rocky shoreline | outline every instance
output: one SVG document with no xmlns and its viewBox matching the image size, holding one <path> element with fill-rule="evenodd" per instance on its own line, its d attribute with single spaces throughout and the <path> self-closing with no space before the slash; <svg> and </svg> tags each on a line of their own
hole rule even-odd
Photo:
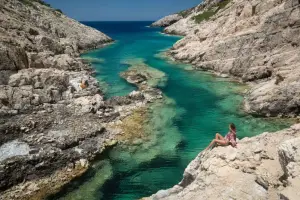
<svg viewBox="0 0 300 200">
<path fill-rule="evenodd" d="M 31 179 L 10 188 L 1 193 L 0 199 L 43 199 L 52 194 L 59 192 L 62 187 L 67 184 L 75 178 L 83 175 L 89 168 L 90 162 L 94 160 L 102 153 L 109 148 L 119 143 L 129 145 L 138 138 L 138 134 L 142 134 L 143 128 L 141 123 L 142 123 L 140 114 L 137 121 L 133 116 L 141 111 L 147 112 L 147 105 L 163 98 L 161 91 L 155 88 L 150 82 L 163 78 L 158 70 L 153 73 L 152 69 L 144 68 L 147 66 L 140 66 L 136 65 L 122 73 L 122 77 L 139 88 L 139 91 L 134 91 L 127 96 L 121 97 L 114 97 L 103 102 L 99 108 L 92 107 L 97 110 L 96 113 L 89 107 L 96 104 L 90 102 L 86 97 L 79 100 L 83 108 L 87 109 L 84 115 L 86 115 L 83 122 L 77 121 L 70 123 L 74 126 L 83 127 L 82 132 L 72 133 L 77 128 L 66 128 L 63 130 L 57 127 L 54 131 L 53 128 L 49 130 L 50 133 L 55 132 L 61 136 L 56 138 L 52 134 L 50 138 L 44 135 L 38 135 L 47 141 L 43 144 L 43 153 L 49 155 L 49 157 L 43 157 L 31 154 L 27 157 L 19 156 L 6 159 L 1 163 L 6 173 L 6 177 L 13 176 L 13 174 L 8 174 L 10 168 L 15 174 L 17 169 L 27 167 L 27 162 L 34 162 L 34 159 L 40 159 L 41 164 L 37 164 L 32 172 L 35 176 L 32 181 Z M 66 147 L 67 151 L 64 152 L 65 148 L 58 146 L 60 151 L 51 152 L 48 148 L 53 147 L 57 143 Z M 20 159 L 22 161 L 19 168 L 15 169 L 16 165 Z M 61 124 L 69 124 L 69 121 L 63 120 Z M 82 117 L 81 112 L 80 114 L 71 117 Z M 42 142 L 36 142 L 39 146 Z M 77 137 L 72 139 L 72 135 Z M 21 141 L 26 140 L 22 137 Z M 54 160 L 60 161 L 55 163 Z M 137 126 L 141 127 L 139 130 Z"/>
<path fill-rule="evenodd" d="M 190 11 L 187 16 L 164 29 L 164 33 L 171 34 L 184 35 L 185 37 L 179 41 L 166 54 L 176 61 L 192 64 L 195 70 L 208 70 L 223 76 L 229 76 L 247 84 L 252 88 L 245 94 L 244 105 L 244 110 L 250 114 L 259 116 L 294 117 L 299 117 L 299 77 L 298 73 L 299 55 L 299 18 L 295 17 L 300 11 L 299 2 L 291 0 L 262 2 L 263 1 L 240 1 L 236 0 L 226 1 L 207 0 Z M 172 188 L 167 190 L 162 190 L 146 199 L 216 199 L 220 198 L 227 199 L 298 199 L 300 183 L 299 140 L 300 136 L 299 123 L 288 129 L 273 133 L 265 133 L 252 138 L 245 138 L 240 141 L 237 149 L 230 147 L 218 147 L 209 152 L 202 152 L 190 164 L 186 169 L 183 176 L 183 180 Z"/>
<path fill-rule="evenodd" d="M 202 152 L 189 164 L 184 173 L 182 181 L 170 189 L 160 191 L 148 198 L 144 198 L 144 200 L 168 200 L 179 199 L 183 200 L 218 199 L 286 199 L 295 200 L 300 196 L 299 189 L 300 155 L 300 124 L 296 124 L 290 128 L 274 133 L 264 133 L 258 136 L 250 138 L 245 138 L 239 141 L 237 148 L 227 147 L 219 147 L 207 152 Z"/>
<path fill-rule="evenodd" d="M 80 57 L 80 53 L 111 43 L 112 39 L 97 30 L 85 26 L 65 16 L 59 11 L 52 8 L 38 0 L 2 0 L 0 7 L 0 44 L 0 117 L 0 199 L 41 199 L 60 190 L 62 186 L 86 171 L 93 160 L 106 149 L 114 146 L 117 142 L 132 139 L 132 132 L 130 123 L 135 119 L 135 115 L 141 116 L 149 103 L 163 98 L 161 91 L 154 87 L 164 83 L 164 75 L 159 72 L 144 65 L 136 64 L 120 75 L 139 88 L 127 96 L 105 100 L 96 80 L 92 75 L 92 68 Z M 208 0 L 174 20 L 168 20 L 160 26 L 167 26 L 164 32 L 186 36 L 167 53 L 176 60 L 193 64 L 195 69 L 210 70 L 236 78 L 251 85 L 252 89 L 246 94 L 244 108 L 249 114 L 268 116 L 288 116 L 295 117 L 299 115 L 299 71 L 297 66 L 299 45 L 299 2 L 291 0 L 264 2 L 253 0 L 249 1 L 227 0 L 225 5 L 219 3 L 223 1 Z M 300 153 L 299 149 L 300 125 L 295 125 L 290 128 L 276 133 L 266 133 L 256 137 L 241 140 L 237 149 L 220 147 L 204 154 L 202 152 L 186 169 L 182 182 L 168 190 L 160 191 L 148 199 L 216 199 L 219 195 L 226 199 L 230 198 L 261 199 L 295 199 L 300 195 L 297 190 L 300 186 Z M 213 14 L 209 19 L 201 21 L 204 12 L 206 19 L 208 10 Z"/>
<path fill-rule="evenodd" d="M 1 4 L 0 51 L 0 117 L 0 199 L 41 199 L 60 190 L 61 187 L 76 177 L 81 175 L 89 168 L 89 163 L 106 149 L 116 144 L 123 133 L 122 129 L 112 128 L 136 110 L 161 97 L 160 91 L 143 84 L 142 92 L 136 91 L 125 97 L 116 97 L 105 100 L 98 82 L 93 76 L 93 71 L 88 62 L 80 58 L 80 54 L 86 51 L 101 47 L 114 41 L 110 38 L 98 31 L 67 17 L 43 2 L 38 0 L 3 0 Z M 125 77 L 138 76 L 135 73 Z"/>
<path fill-rule="evenodd" d="M 179 14 L 172 14 L 174 15 L 170 15 L 163 18 L 155 22 L 150 25 L 152 27 L 166 27 L 171 25 L 175 23 L 181 19 L 184 18 Z"/>
<path fill-rule="evenodd" d="M 238 78 L 240 81 L 251 84 L 253 87 L 246 96 L 244 103 L 244 107 L 245 111 L 254 115 L 267 116 L 276 116 L 295 117 L 300 113 L 298 105 L 299 93 L 298 69 L 299 57 L 297 53 L 299 41 L 298 33 L 300 29 L 298 25 L 299 19 L 294 17 L 299 11 L 299 4 L 295 1 L 271 1 L 270 3 L 253 1 L 237 1 L 233 0 L 224 2 L 228 3 L 220 9 L 218 1 L 205 1 L 202 6 L 200 5 L 189 15 L 168 27 L 163 30 L 167 33 L 185 35 L 183 39 L 177 42 L 169 52 L 170 56 L 179 61 L 192 64 L 196 70 L 210 70 Z M 219 11 L 210 15 L 210 17 L 206 16 L 215 8 Z"/>
</svg>

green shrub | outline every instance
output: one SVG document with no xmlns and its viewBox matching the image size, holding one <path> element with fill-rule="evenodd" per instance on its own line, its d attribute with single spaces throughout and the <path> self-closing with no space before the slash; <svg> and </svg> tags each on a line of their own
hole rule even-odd
<svg viewBox="0 0 300 200">
<path fill-rule="evenodd" d="M 51 7 L 51 5 L 47 3 L 42 0 L 35 0 L 38 2 L 43 5 L 48 6 L 46 7 Z"/>
<path fill-rule="evenodd" d="M 201 14 L 194 16 L 194 20 L 198 23 L 202 22 L 203 20 L 207 20 L 216 13 L 216 12 L 212 10 L 207 10 L 209 11 L 205 11 Z"/>
<path fill-rule="evenodd" d="M 207 10 L 200 14 L 193 17 L 193 18 L 197 23 L 201 23 L 204 20 L 208 20 L 220 10 L 226 7 L 226 5 L 231 1 L 229 0 L 224 0 L 211 7 Z"/>
<path fill-rule="evenodd" d="M 180 11 L 178 14 L 184 18 L 188 16 L 189 14 L 189 12 L 187 11 Z"/>
<path fill-rule="evenodd" d="M 54 10 L 60 13 L 63 14 L 63 11 L 59 9 L 56 9 Z"/>
<path fill-rule="evenodd" d="M 226 5 L 231 1 L 229 0 L 224 0 L 222 1 L 217 4 L 218 8 L 218 11 L 226 7 Z"/>
<path fill-rule="evenodd" d="M 185 18 L 192 13 L 192 12 L 195 8 L 196 7 L 192 7 L 192 8 L 178 12 L 177 14 L 178 14 L 184 18 Z"/>
</svg>

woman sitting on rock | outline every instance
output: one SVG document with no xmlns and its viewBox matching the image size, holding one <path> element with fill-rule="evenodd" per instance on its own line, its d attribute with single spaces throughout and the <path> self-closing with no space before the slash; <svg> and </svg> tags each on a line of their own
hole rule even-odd
<svg viewBox="0 0 300 200">
<path fill-rule="evenodd" d="M 225 138 L 218 133 L 216 133 L 216 137 L 215 138 L 209 145 L 205 150 L 207 150 L 214 146 L 215 145 L 226 146 L 230 145 L 234 147 L 236 147 L 236 128 L 234 124 L 232 122 L 229 126 L 229 131 Z"/>
</svg>

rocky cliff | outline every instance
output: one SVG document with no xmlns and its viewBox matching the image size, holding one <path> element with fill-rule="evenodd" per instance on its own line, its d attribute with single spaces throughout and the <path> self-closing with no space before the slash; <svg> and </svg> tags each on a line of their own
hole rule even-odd
<svg viewBox="0 0 300 200">
<path fill-rule="evenodd" d="M 44 109 L 45 105 L 72 98 L 69 89 L 69 87 L 72 82 L 76 90 L 80 89 L 76 85 L 76 79 L 80 80 L 85 73 L 89 68 L 79 57 L 79 53 L 86 50 L 93 49 L 104 44 L 112 41 L 112 39 L 100 32 L 96 30 L 81 24 L 67 17 L 60 12 L 37 1 L 33 0 L 1 0 L 0 9 L 1 9 L 0 46 L 1 93 L 0 98 L 0 114 L 3 116 L 10 116 Z M 98 89 L 94 88 L 93 94 L 96 93 Z M 92 95 L 92 90 L 88 92 Z"/>
<path fill-rule="evenodd" d="M 174 15 L 170 15 L 163 18 L 151 24 L 152 27 L 166 27 L 171 25 L 183 18 L 181 15 L 177 14 L 172 14 Z"/>
<path fill-rule="evenodd" d="M 230 146 L 226 147 L 218 147 L 210 151 L 200 153 L 189 165 L 185 170 L 182 181 L 177 185 L 170 189 L 166 190 L 162 190 L 148 198 L 144 198 L 144 200 L 172 200 L 176 199 L 185 200 L 200 200 L 204 199 L 208 200 L 223 199 L 284 199 L 295 200 L 299 199 L 300 194 L 299 190 L 300 186 L 300 124 L 296 124 L 290 128 L 274 133 L 264 133 L 258 136 L 251 138 L 245 138 L 238 142 L 237 149 Z"/>
<path fill-rule="evenodd" d="M 97 80 L 92 76 L 93 71 L 87 62 L 79 57 L 82 52 L 100 47 L 111 42 L 111 38 L 98 31 L 67 17 L 58 10 L 52 8 L 41 0 L 0 0 L 0 154 L 0 199 L 42 199 L 48 194 L 55 192 L 63 185 L 87 169 L 89 161 L 105 150 L 107 146 L 114 145 L 120 132 L 106 128 L 110 124 L 118 122 L 132 112 L 135 108 L 145 106 L 151 96 L 149 94 L 145 97 L 137 92 L 125 97 L 118 97 L 105 101 L 99 88 Z"/>
<path fill-rule="evenodd" d="M 245 97 L 243 108 L 252 115 L 297 117 L 300 113 L 299 101 L 300 97 L 300 61 L 299 51 L 300 39 L 299 35 L 300 29 L 300 2 L 295 0 L 277 0 L 263 1 L 251 0 L 247 1 L 241 0 L 207 0 L 190 11 L 187 16 L 175 23 L 165 28 L 164 32 L 171 34 L 184 35 L 185 37 L 176 43 L 167 54 L 175 60 L 192 64 L 195 70 L 208 70 L 223 76 L 231 76 L 242 82 L 248 83 L 251 87 Z M 185 170 L 182 181 L 171 189 L 162 190 L 146 199 L 162 200 L 180 199 L 184 200 L 213 199 L 299 199 L 300 177 L 299 149 L 300 127 L 298 123 L 288 129 L 273 133 L 265 133 L 252 138 L 245 138 L 238 142 L 238 148 L 226 147 L 218 147 L 210 151 L 200 153 L 189 165 Z"/>
<path fill-rule="evenodd" d="M 174 34 L 185 35 L 183 39 L 176 43 L 169 53 L 174 59 L 193 64 L 195 69 L 212 71 L 233 76 L 253 86 L 246 97 L 244 107 L 247 112 L 257 115 L 272 116 L 295 116 L 300 113 L 299 104 L 300 91 L 299 72 L 299 46 L 300 40 L 299 33 L 300 29 L 299 6 L 299 1 L 293 0 L 280 0 L 262 1 L 252 0 L 248 1 L 238 0 L 217 0 L 213 1 L 206 1 L 195 8 L 189 15 L 168 27 L 166 27 L 165 32 Z"/>
</svg>

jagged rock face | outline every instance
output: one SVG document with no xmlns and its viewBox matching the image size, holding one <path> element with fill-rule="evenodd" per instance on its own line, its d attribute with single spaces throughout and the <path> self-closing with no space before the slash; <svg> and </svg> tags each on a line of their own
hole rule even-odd
<svg viewBox="0 0 300 200">
<path fill-rule="evenodd" d="M 86 50 L 95 48 L 113 40 L 100 32 L 89 27 L 85 26 L 74 20 L 67 17 L 58 11 L 50 7 L 43 5 L 38 0 L 2 0 L 0 6 L 1 10 L 0 15 L 1 20 L 0 35 L 0 100 L 0 116 L 13 115 L 26 112 L 41 107 L 46 103 L 56 103 L 62 100 L 68 100 L 71 98 L 69 94 L 72 80 L 83 78 L 82 73 L 76 73 L 73 71 L 80 71 L 90 69 L 78 57 L 80 52 Z M 100 91 L 95 88 L 91 94 L 95 94 Z M 94 79 L 90 82 L 96 82 Z"/>
<path fill-rule="evenodd" d="M 193 17 L 191 16 L 190 16 L 187 18 L 182 19 L 170 26 L 165 28 L 164 31 L 164 32 L 168 34 L 175 35 L 186 36 L 189 32 L 189 30 L 193 28 L 195 25 L 195 24 L 194 20 L 190 19 Z"/>
<path fill-rule="evenodd" d="M 92 28 L 86 26 L 74 20 L 67 17 L 58 11 L 54 9 L 39 3 L 35 0 L 1 0 L 1 41 L 8 44 L 15 43 L 29 51 L 35 52 L 51 51 L 55 53 L 76 53 L 80 50 L 85 50 L 94 48 L 102 44 L 112 41 L 112 39 L 100 32 Z"/>
<path fill-rule="evenodd" d="M 299 102 L 300 94 L 299 90 L 300 84 L 299 80 L 300 71 L 298 66 L 300 59 L 299 53 L 300 35 L 299 1 L 289 0 L 283 0 L 260 1 L 254 0 L 248 1 L 232 0 L 224 8 L 220 10 L 208 20 L 204 20 L 197 24 L 192 17 L 205 12 L 209 7 L 203 6 L 190 15 L 165 29 L 166 32 L 176 34 L 185 35 L 187 36 L 175 44 L 173 48 L 169 53 L 176 59 L 185 62 L 193 64 L 196 69 L 212 70 L 224 74 L 228 74 L 239 78 L 245 82 L 251 82 L 256 86 L 250 91 L 245 100 L 245 110 L 250 113 L 267 116 L 275 116 L 279 115 L 292 116 L 296 115 L 300 113 Z"/>
<path fill-rule="evenodd" d="M 82 51 L 96 48 L 113 40 L 109 37 L 96 30 L 81 24 L 50 7 L 44 5 L 38 0 L 0 0 L 0 147 L 1 151 L 0 158 L 0 187 L 1 191 L 21 182 L 36 179 L 53 174 L 56 170 L 61 169 L 70 163 L 74 163 L 78 160 L 84 158 L 90 160 L 97 154 L 102 152 L 106 145 L 106 141 L 113 139 L 114 135 L 104 129 L 104 124 L 118 118 L 121 114 L 126 115 L 120 105 L 113 107 L 104 101 L 96 79 L 91 76 L 91 69 L 89 65 L 85 64 L 79 56 Z M 88 81 L 86 88 L 81 87 L 82 80 Z M 133 99 L 130 104 L 135 104 Z"/>
<path fill-rule="evenodd" d="M 151 26 L 156 27 L 164 27 L 169 26 L 173 24 L 183 18 L 181 15 L 177 14 L 172 14 L 174 15 L 170 15 L 163 18 L 151 24 Z"/>
<path fill-rule="evenodd" d="M 78 165 L 87 169 L 88 161 L 92 160 L 109 146 L 116 144 L 116 139 L 121 132 L 112 128 L 113 125 L 120 124 L 124 118 L 131 114 L 133 110 L 140 108 L 157 98 L 162 98 L 161 92 L 157 89 L 145 86 L 142 91 L 136 91 L 127 96 L 105 100 L 99 88 L 98 82 L 92 75 L 92 69 L 87 63 L 79 57 L 81 52 L 99 47 L 112 41 L 109 37 L 96 30 L 81 24 L 67 17 L 50 7 L 44 5 L 38 0 L 0 0 L 0 109 L 0 199 L 22 199 L 43 198 L 59 189 L 64 184 L 78 173 Z M 57 185 L 55 190 L 51 189 L 51 184 Z M 36 197 L 37 192 L 41 193 Z"/>
<path fill-rule="evenodd" d="M 206 0 L 197 6 L 187 10 L 180 12 L 184 17 L 171 25 L 166 27 L 163 31 L 164 32 L 168 34 L 185 36 L 197 25 L 193 19 L 194 16 L 210 7 L 221 1 L 222 0 Z"/>
<path fill-rule="evenodd" d="M 218 199 L 277 199 L 285 197 L 287 199 L 296 200 L 299 195 L 300 180 L 299 171 L 300 162 L 299 157 L 300 123 L 288 129 L 273 133 L 265 133 L 252 138 L 245 138 L 238 142 L 237 148 L 227 147 L 218 147 L 208 152 L 199 154 L 189 165 L 184 172 L 183 179 L 179 184 L 168 190 L 162 190 L 146 199 L 161 200 L 168 200 L 179 199 L 183 200 Z"/>
<path fill-rule="evenodd" d="M 285 175 L 286 180 L 286 184 L 290 187 L 285 188 L 280 194 L 281 197 L 287 199 L 295 199 L 299 198 L 300 194 L 299 188 L 300 178 L 300 138 L 296 138 L 287 141 L 281 144 L 279 148 L 279 160 L 280 162 Z"/>
</svg>

